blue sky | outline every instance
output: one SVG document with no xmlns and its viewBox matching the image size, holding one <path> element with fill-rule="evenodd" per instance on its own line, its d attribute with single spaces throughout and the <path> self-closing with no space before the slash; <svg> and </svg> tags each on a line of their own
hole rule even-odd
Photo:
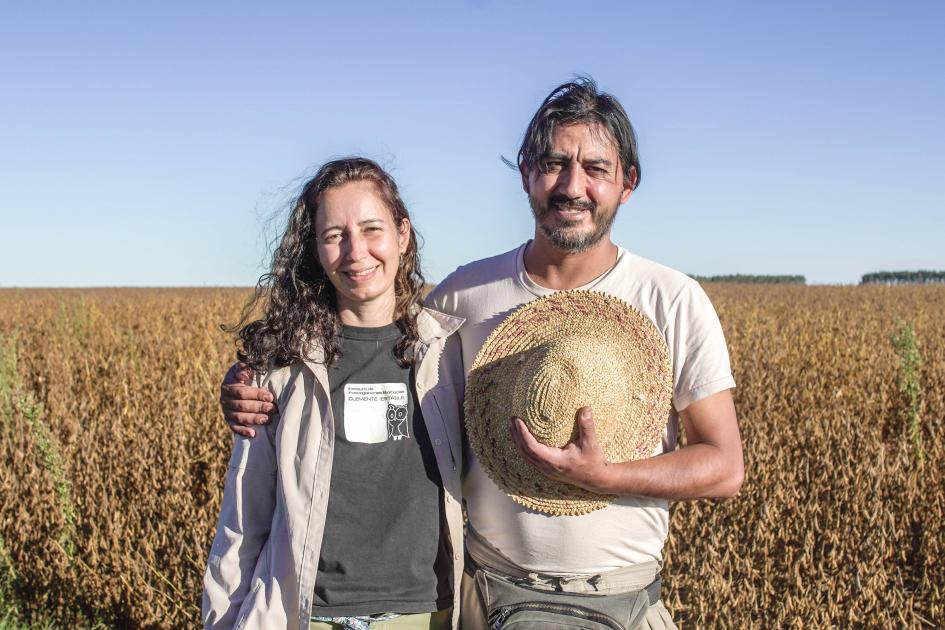
<svg viewBox="0 0 945 630">
<path fill-rule="evenodd" d="M 613 237 L 626 248 L 689 273 L 797 273 L 814 282 L 856 282 L 863 273 L 883 269 L 945 268 L 945 8 L 941 2 L 646 3 L 478 2 L 249 3 L 7 2 L 0 10 L 0 286 L 250 285 L 261 272 L 281 211 L 303 179 L 327 159 L 357 152 L 378 160 L 394 174 L 423 237 L 426 275 L 435 282 L 464 262 L 510 249 L 532 235 L 532 219 L 517 174 L 502 164 L 500 155 L 514 156 L 526 124 L 548 91 L 577 73 L 588 73 L 622 101 L 639 133 L 642 185 L 619 211 Z"/>
</svg>

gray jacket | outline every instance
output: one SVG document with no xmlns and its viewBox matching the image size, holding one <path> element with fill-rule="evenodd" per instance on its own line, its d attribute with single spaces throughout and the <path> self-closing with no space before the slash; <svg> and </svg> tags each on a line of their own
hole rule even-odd
<svg viewBox="0 0 945 630">
<path fill-rule="evenodd" d="M 267 629 L 308 627 L 328 500 L 334 444 L 334 426 L 326 366 L 316 358 L 257 375 L 253 385 L 269 389 L 275 397 L 281 413 L 253 438 L 235 437 L 218 524 L 204 579 L 202 614 L 205 628 Z M 447 532 L 453 560 L 453 628 L 458 627 L 460 586 L 463 567 L 463 527 L 461 510 L 462 432 L 460 424 L 464 377 L 458 337 L 451 337 L 464 320 L 425 308 L 418 315 L 420 339 L 415 355 L 416 394 L 432 444 L 443 485 Z"/>
</svg>

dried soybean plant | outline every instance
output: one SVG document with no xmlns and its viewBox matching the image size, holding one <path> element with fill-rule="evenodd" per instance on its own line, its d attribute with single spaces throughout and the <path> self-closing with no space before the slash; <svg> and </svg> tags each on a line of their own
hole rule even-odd
<svg viewBox="0 0 945 630">
<path fill-rule="evenodd" d="M 835 287 L 707 285 L 726 331 L 738 386 L 735 394 L 745 445 L 747 480 L 739 497 L 721 502 L 686 502 L 673 506 L 664 598 L 681 628 L 799 627 L 803 626 L 938 627 L 945 623 L 945 571 L 942 567 L 945 513 L 942 432 L 945 414 L 945 287 Z M 55 625 L 157 628 L 198 626 L 201 579 L 222 490 L 230 439 L 217 407 L 218 383 L 234 352 L 233 342 L 217 325 L 234 319 L 249 293 L 239 290 L 0 290 L 0 530 L 0 597 L 14 602 L 25 620 L 53 620 Z M 912 328 L 921 361 L 910 374 L 921 395 L 915 398 L 903 386 L 902 354 L 892 342 L 901 321 Z M 922 444 L 922 465 L 915 444 Z"/>
<path fill-rule="evenodd" d="M 710 285 L 706 287 L 717 306 L 728 338 L 737 385 L 735 395 L 745 447 L 747 481 L 737 500 L 685 503 L 674 506 L 668 555 L 668 604 L 683 627 L 940 627 L 945 619 L 945 575 L 941 563 L 945 506 L 941 443 L 931 438 L 942 433 L 945 412 L 945 289 L 930 287 L 789 287 Z M 914 375 L 925 396 L 925 424 L 918 427 L 929 464 L 923 468 L 914 448 L 913 428 L 902 413 L 911 404 L 900 386 L 901 362 L 890 340 L 899 319 L 912 322 L 924 354 L 924 370 Z"/>
</svg>

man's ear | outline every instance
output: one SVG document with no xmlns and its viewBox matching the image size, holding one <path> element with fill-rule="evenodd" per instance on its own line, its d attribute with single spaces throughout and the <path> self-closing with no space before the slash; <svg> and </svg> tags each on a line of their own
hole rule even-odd
<svg viewBox="0 0 945 630">
<path fill-rule="evenodd" d="M 621 193 L 620 202 L 621 204 L 626 202 L 630 197 L 636 186 L 638 179 L 636 168 L 632 166 L 630 167 L 628 176 L 623 179 L 623 189 Z"/>
<path fill-rule="evenodd" d="M 523 167 L 520 168 L 520 173 L 522 184 L 523 189 L 526 194 L 530 194 L 530 189 L 528 181 L 528 171 Z"/>
</svg>

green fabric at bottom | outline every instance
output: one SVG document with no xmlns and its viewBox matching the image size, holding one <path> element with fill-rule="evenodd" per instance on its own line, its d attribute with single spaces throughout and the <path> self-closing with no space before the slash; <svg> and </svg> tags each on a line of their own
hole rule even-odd
<svg viewBox="0 0 945 630">
<path fill-rule="evenodd" d="M 405 614 L 391 620 L 374 622 L 370 624 L 371 630 L 449 630 L 451 623 L 452 607 L 444 610 L 431 613 Z M 309 625 L 309 630 L 343 630 L 343 626 L 339 624 L 313 621 Z"/>
</svg>

